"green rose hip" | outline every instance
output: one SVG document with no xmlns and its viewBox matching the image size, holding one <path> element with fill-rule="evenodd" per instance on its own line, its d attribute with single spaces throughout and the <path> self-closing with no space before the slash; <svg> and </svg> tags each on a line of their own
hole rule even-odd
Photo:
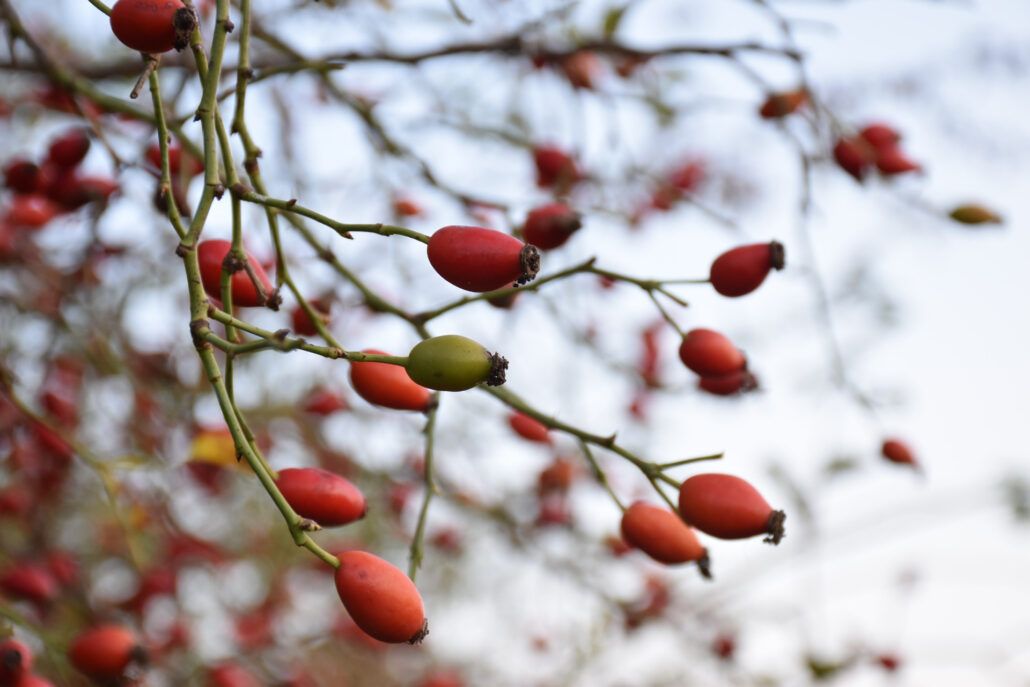
<svg viewBox="0 0 1030 687">
<path fill-rule="evenodd" d="M 474 340 L 458 335 L 445 335 L 429 338 L 419 343 L 410 351 L 406 366 L 407 373 L 412 380 L 425 387 L 443 391 L 463 391 L 484 382 L 493 387 L 504 383 L 508 361 L 499 355 L 491 353 Z"/>
</svg>

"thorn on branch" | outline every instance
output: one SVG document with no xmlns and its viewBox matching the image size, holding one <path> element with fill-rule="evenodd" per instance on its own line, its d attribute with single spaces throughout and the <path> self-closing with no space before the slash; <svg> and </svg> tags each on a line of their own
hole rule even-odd
<svg viewBox="0 0 1030 687">
<path fill-rule="evenodd" d="M 312 520 L 305 518 L 301 518 L 298 522 L 297 527 L 304 532 L 314 532 L 322 529 L 318 523 Z"/>
<path fill-rule="evenodd" d="M 226 33 L 232 33 L 235 28 L 235 24 L 230 18 L 226 18 L 223 23 Z"/>
<path fill-rule="evenodd" d="M 223 197 L 225 192 L 226 188 L 222 183 L 218 183 L 214 185 L 213 190 L 214 197 L 219 200 Z"/>
</svg>

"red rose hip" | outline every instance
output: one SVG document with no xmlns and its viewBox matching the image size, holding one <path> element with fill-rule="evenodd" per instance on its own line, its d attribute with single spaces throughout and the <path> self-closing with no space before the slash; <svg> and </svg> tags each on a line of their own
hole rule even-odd
<svg viewBox="0 0 1030 687">
<path fill-rule="evenodd" d="M 117 625 L 100 625 L 85 631 L 76 638 L 68 650 L 69 659 L 76 669 L 96 680 L 115 680 L 121 677 L 132 662 L 146 662 L 146 653 L 131 630 Z"/>
<path fill-rule="evenodd" d="M 213 298 L 221 299 L 221 278 L 224 260 L 232 248 L 231 242 L 226 240 L 207 240 L 201 242 L 197 247 L 198 258 L 203 286 L 208 295 Z M 239 270 L 231 276 L 232 299 L 235 306 L 250 307 L 265 305 L 268 295 L 273 292 L 272 284 L 260 263 L 252 255 L 246 253 L 247 260 L 261 284 L 264 294 L 260 294 L 246 270 Z"/>
<path fill-rule="evenodd" d="M 23 159 L 14 159 L 3 168 L 5 186 L 16 193 L 23 194 L 31 194 L 40 190 L 41 182 L 40 167 L 33 162 Z"/>
<path fill-rule="evenodd" d="M 839 166 L 857 181 L 862 181 L 869 166 L 873 163 L 875 152 L 865 140 L 859 137 L 851 138 L 844 137 L 837 141 L 832 151 L 834 159 Z"/>
<path fill-rule="evenodd" d="M 731 396 L 756 390 L 759 386 L 757 378 L 749 371 L 744 369 L 726 375 L 716 376 L 702 376 L 698 381 L 698 388 L 710 394 L 721 396 Z"/>
<path fill-rule="evenodd" d="M 783 511 L 774 511 L 756 489 L 743 479 L 730 475 L 713 473 L 692 476 L 681 484 L 679 496 L 679 511 L 685 521 L 702 532 L 721 539 L 741 539 L 766 534 L 765 542 L 778 544 L 784 535 L 783 523 L 785 518 Z"/>
<path fill-rule="evenodd" d="M 537 185 L 542 188 L 551 187 L 556 187 L 561 190 L 569 188 L 579 180 L 580 175 L 575 162 L 572 157 L 563 150 L 555 146 L 547 145 L 543 145 L 533 148 L 533 156 L 537 174 Z"/>
<path fill-rule="evenodd" d="M 386 561 L 367 552 L 352 550 L 339 554 L 340 565 L 335 574 L 335 585 L 342 602 L 357 626 L 373 638 L 390 643 L 419 643 L 428 633 L 423 603 L 420 594 L 412 581 L 400 570 Z"/>
<path fill-rule="evenodd" d="M 208 687 L 261 687 L 262 683 L 252 673 L 236 663 L 229 662 L 211 668 L 208 672 Z"/>
<path fill-rule="evenodd" d="M 17 679 L 30 671 L 34 658 L 32 650 L 21 641 L 11 638 L 0 641 L 0 685 L 15 684 Z"/>
<path fill-rule="evenodd" d="M 746 357 L 724 334 L 705 328 L 694 328 L 685 335 L 679 347 L 679 357 L 686 367 L 703 377 L 718 377 L 735 373 L 746 369 Z"/>
<path fill-rule="evenodd" d="M 897 464 L 908 465 L 915 468 L 919 467 L 914 453 L 907 443 L 897 438 L 887 438 L 882 444 L 881 449 L 881 453 L 884 458 L 889 461 Z"/>
<path fill-rule="evenodd" d="M 889 125 L 877 122 L 863 127 L 859 133 L 859 137 L 874 148 L 878 150 L 895 147 L 901 140 L 901 136 L 899 132 Z"/>
<path fill-rule="evenodd" d="M 704 577 L 710 577 L 706 548 L 702 546 L 693 530 L 676 514 L 667 509 L 638 500 L 627 508 L 621 519 L 621 530 L 624 540 L 629 544 L 639 549 L 658 562 L 669 564 L 676 564 L 697 561 Z"/>
<path fill-rule="evenodd" d="M 366 504 L 365 497 L 357 487 L 348 480 L 331 472 L 317 468 L 289 468 L 280 471 L 276 483 L 283 495 L 297 514 L 314 521 L 323 527 L 329 527 L 345 525 L 360 519 L 366 514 Z"/>
<path fill-rule="evenodd" d="M 187 36 L 192 30 L 192 16 L 180 0 L 118 0 L 111 9 L 110 20 L 112 30 L 117 38 L 128 47 L 144 53 L 164 53 L 174 48 L 181 49 L 187 44 L 179 35 Z M 177 28 L 176 21 L 185 22 L 183 26 Z"/>
<path fill-rule="evenodd" d="M 356 392 L 369 403 L 398 410 L 409 410 L 423 412 L 428 409 L 431 399 L 431 392 L 411 380 L 403 366 L 377 362 L 351 362 L 350 381 Z M 382 355 L 388 355 L 382 351 L 374 349 L 365 349 L 363 353 Z"/>
<path fill-rule="evenodd" d="M 90 148 L 91 142 L 89 137 L 84 129 L 73 129 L 60 136 L 52 141 L 48 151 L 47 162 L 52 164 L 59 168 L 66 169 L 77 167 L 85 158 Z"/>
<path fill-rule="evenodd" d="M 427 250 L 429 260 L 434 269 L 448 282 L 468 291 L 485 292 L 503 288 L 514 282 L 521 285 L 533 279 L 539 268 L 539 252 L 534 246 L 526 244 L 507 234 L 487 228 L 464 226 L 446 226 L 434 233 L 429 242 Z"/>
<path fill-rule="evenodd" d="M 552 440 L 550 436 L 548 427 L 534 418 L 518 411 L 514 411 L 508 416 L 508 421 L 513 431 L 525 439 L 536 443 L 551 444 Z"/>
<path fill-rule="evenodd" d="M 745 245 L 729 250 L 722 254 L 712 263 L 710 271 L 710 281 L 717 292 L 728 297 L 739 297 L 752 292 L 760 286 L 771 270 L 782 270 L 785 264 L 785 250 L 783 245 L 776 241 L 766 243 Z"/>
<path fill-rule="evenodd" d="M 543 250 L 550 250 L 559 247 L 567 242 L 572 235 L 582 227 L 580 216 L 566 205 L 559 203 L 552 203 L 535 208 L 529 212 L 522 230 L 525 241 Z"/>
</svg>

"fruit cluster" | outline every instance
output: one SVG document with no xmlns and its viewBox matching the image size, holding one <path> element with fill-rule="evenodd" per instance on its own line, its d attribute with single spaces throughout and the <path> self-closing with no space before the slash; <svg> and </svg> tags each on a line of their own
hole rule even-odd
<svg viewBox="0 0 1030 687">
<path fill-rule="evenodd" d="M 20 156 L 9 160 L 3 169 L 3 185 L 11 194 L 0 207 L 0 243 L 16 241 L 23 232 L 35 232 L 45 227 L 56 218 L 94 202 L 106 203 L 119 188 L 118 182 L 105 176 L 83 174 L 79 168 L 91 149 L 91 138 L 86 129 L 73 128 L 52 139 L 45 156 L 39 163 Z"/>
</svg>

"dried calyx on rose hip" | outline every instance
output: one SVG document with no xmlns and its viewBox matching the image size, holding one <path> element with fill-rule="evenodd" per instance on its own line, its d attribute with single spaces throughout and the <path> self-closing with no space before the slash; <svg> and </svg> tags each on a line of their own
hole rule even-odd
<svg viewBox="0 0 1030 687">
<path fill-rule="evenodd" d="M 491 353 L 475 341 L 459 335 L 445 335 L 425 339 L 414 347 L 409 353 L 405 367 L 409 376 L 415 382 L 428 388 L 444 391 L 464 391 L 485 382 L 488 386 L 498 386 L 504 384 L 508 361 L 497 353 Z"/>
<path fill-rule="evenodd" d="M 742 478 L 726 474 L 708 473 L 693 476 L 684 481 L 680 487 L 678 507 L 681 515 L 688 524 L 709 535 L 723 539 L 741 539 L 766 534 L 764 542 L 778 544 L 784 535 L 783 524 L 786 516 L 783 511 L 773 510 L 757 490 Z"/>
<path fill-rule="evenodd" d="M 535 246 L 525 243 L 510 235 L 491 229 L 469 226 L 446 226 L 434 233 L 428 243 L 427 250 L 428 258 L 433 268 L 447 281 L 463 289 L 476 292 L 487 292 L 506 287 L 513 282 L 520 286 L 534 279 L 540 267 L 539 252 Z"/>
<path fill-rule="evenodd" d="M 710 282 L 717 292 L 727 297 L 739 297 L 752 292 L 760 286 L 771 270 L 782 270 L 785 265 L 785 250 L 783 244 L 776 241 L 767 243 L 753 244 L 737 247 L 719 255 L 710 267 Z"/>
<path fill-rule="evenodd" d="M 179 0 L 118 0 L 111 9 L 110 22 L 113 33 L 125 46 L 144 53 L 153 54 L 163 53 L 173 49 L 181 51 L 189 45 L 191 36 L 197 24 L 196 15 L 192 9 Z"/>
</svg>

